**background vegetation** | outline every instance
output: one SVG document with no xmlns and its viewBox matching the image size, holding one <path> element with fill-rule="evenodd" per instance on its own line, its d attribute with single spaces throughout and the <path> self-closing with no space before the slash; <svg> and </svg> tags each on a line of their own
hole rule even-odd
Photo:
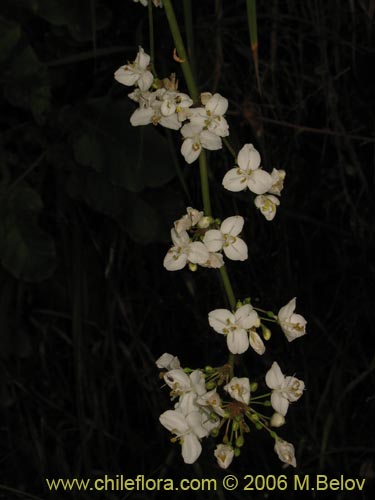
<svg viewBox="0 0 375 500">
<path fill-rule="evenodd" d="M 157 419 L 169 405 L 167 390 L 162 390 L 154 360 L 166 351 L 178 354 L 183 364 L 193 367 L 223 362 L 227 354 L 223 341 L 208 328 L 207 311 L 225 305 L 215 271 L 167 273 L 161 263 L 169 244 L 169 228 L 189 204 L 200 209 L 198 165 L 183 165 L 178 136 L 152 126 L 133 129 L 128 122 L 134 106 L 127 97 L 128 90 L 113 80 L 114 70 L 135 56 L 139 44 L 149 49 L 147 9 L 128 0 L 2 0 L 0 8 L 1 125 L 0 160 L 0 367 L 0 498 L 93 498 L 95 494 L 49 494 L 44 485 L 44 477 L 94 477 L 106 474 L 155 477 L 222 477 L 212 457 L 213 443 L 207 439 L 201 459 L 194 466 L 183 465 L 179 451 Z M 259 89 L 251 55 L 245 1 L 174 2 L 201 90 L 218 91 L 229 99 L 230 140 L 237 151 L 244 142 L 253 142 L 261 152 L 265 169 L 284 168 L 288 174 L 277 218 L 270 224 L 257 213 L 248 193 L 234 194 L 223 191 L 220 180 L 232 162 L 229 152 L 210 153 L 212 202 L 217 218 L 238 212 L 246 217 L 245 233 L 250 255 L 247 263 L 228 265 L 238 297 L 250 296 L 274 311 L 296 295 L 299 310 L 308 320 L 308 336 L 288 345 L 276 328 L 267 354 L 261 360 L 245 354 L 240 369 L 253 379 L 276 359 L 281 359 L 284 369 L 304 379 L 308 390 L 292 410 L 281 435 L 295 444 L 299 474 L 366 477 L 371 484 L 374 473 L 374 221 L 374 71 L 374 0 L 258 1 Z M 270 440 L 254 433 L 230 471 L 239 477 L 247 473 L 290 474 L 275 457 Z M 172 59 L 173 44 L 162 9 L 154 9 L 156 66 L 161 77 L 177 72 L 181 89 L 186 91 L 178 63 Z M 188 498 L 246 498 L 239 492 L 190 493 Z M 367 498 L 358 494 L 337 492 L 331 498 Z M 130 498 L 158 498 L 158 494 L 135 492 Z M 99 498 L 116 499 L 128 496 L 109 492 Z"/>
</svg>

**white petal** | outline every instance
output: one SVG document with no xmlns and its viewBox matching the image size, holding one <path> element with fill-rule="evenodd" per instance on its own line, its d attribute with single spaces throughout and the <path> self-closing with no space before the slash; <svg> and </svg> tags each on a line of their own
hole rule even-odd
<svg viewBox="0 0 375 500">
<path fill-rule="evenodd" d="M 178 253 L 176 248 L 172 247 L 168 252 L 165 257 L 163 262 L 163 266 L 169 271 L 175 271 L 183 269 L 186 265 L 188 260 L 186 254 L 182 253 Z"/>
<path fill-rule="evenodd" d="M 193 163 L 199 156 L 199 155 L 201 151 L 201 145 L 192 139 L 188 138 L 183 141 L 183 143 L 181 147 L 181 152 L 184 157 L 185 161 L 189 164 Z"/>
<path fill-rule="evenodd" d="M 179 247 L 186 247 L 190 242 L 190 238 L 186 230 L 184 230 L 177 232 L 174 227 L 173 229 L 172 227 L 171 234 L 171 238 L 174 245 L 174 246 Z"/>
<path fill-rule="evenodd" d="M 265 351 L 265 346 L 261 338 L 257 332 L 253 330 L 252 329 L 249 333 L 249 337 L 250 345 L 255 352 L 260 355 L 263 355 Z"/>
<path fill-rule="evenodd" d="M 249 347 L 249 338 L 247 332 L 243 329 L 238 329 L 234 331 L 230 331 L 227 337 L 227 343 L 229 351 L 234 354 L 241 354 L 245 352 Z"/>
<path fill-rule="evenodd" d="M 146 72 L 142 73 L 137 82 L 138 86 L 139 87 L 141 91 L 146 91 L 150 88 L 153 83 L 154 78 L 152 73 L 149 71 L 144 71 Z"/>
<path fill-rule="evenodd" d="M 287 321 L 293 313 L 296 307 L 296 297 L 295 297 L 289 301 L 286 305 L 279 309 L 278 316 L 279 321 Z"/>
<path fill-rule="evenodd" d="M 247 260 L 248 256 L 248 249 L 246 243 L 241 239 L 237 237 L 234 243 L 233 243 L 228 246 L 224 245 L 223 250 L 225 254 L 229 259 L 237 261 L 243 261 Z"/>
<path fill-rule="evenodd" d="M 159 420 L 165 428 L 173 433 L 177 434 L 181 434 L 188 431 L 189 429 L 188 425 L 184 416 L 180 413 L 176 411 L 172 410 L 168 410 L 159 416 Z"/>
<path fill-rule="evenodd" d="M 131 125 L 135 126 L 139 126 L 146 125 L 151 123 L 153 118 L 154 112 L 152 108 L 137 108 L 133 113 L 130 118 L 130 121 Z"/>
<path fill-rule="evenodd" d="M 245 190 L 247 187 L 247 176 L 241 173 L 239 168 L 233 168 L 226 173 L 222 181 L 224 188 L 232 192 L 239 192 Z"/>
<path fill-rule="evenodd" d="M 241 216 L 233 216 L 226 218 L 222 223 L 220 229 L 223 234 L 229 234 L 232 236 L 236 236 L 242 231 L 244 223 L 244 218 Z"/>
<path fill-rule="evenodd" d="M 155 362 L 158 368 L 163 369 L 163 368 L 168 370 L 181 368 L 180 367 L 180 362 L 178 358 L 179 357 L 173 356 L 174 355 L 168 353 L 164 353 L 163 355 L 158 358 Z"/>
<path fill-rule="evenodd" d="M 227 110 L 228 106 L 228 100 L 216 92 L 212 97 L 210 97 L 205 106 L 206 110 L 207 110 L 213 115 L 224 115 Z"/>
<path fill-rule="evenodd" d="M 189 377 L 180 367 L 179 369 L 173 369 L 167 372 L 164 376 L 164 380 L 169 387 L 174 390 L 178 391 L 182 393 L 187 391 L 191 389 L 191 382 Z"/>
<path fill-rule="evenodd" d="M 270 389 L 278 389 L 284 386 L 285 378 L 281 371 L 280 367 L 277 362 L 273 362 L 272 366 L 271 367 L 266 374 L 265 378 L 266 384 Z"/>
<path fill-rule="evenodd" d="M 210 312 L 208 316 L 209 324 L 215 331 L 219 333 L 224 334 L 224 329 L 228 327 L 228 323 L 234 323 L 235 319 L 234 315 L 228 310 L 224 309 L 217 309 Z"/>
<path fill-rule="evenodd" d="M 212 150 L 217 150 L 222 148 L 222 142 L 220 137 L 214 133 L 207 130 L 203 130 L 200 134 L 200 141 L 202 145 L 205 149 Z"/>
<path fill-rule="evenodd" d="M 283 394 L 276 391 L 273 391 L 271 395 L 271 404 L 274 410 L 279 413 L 283 416 L 285 417 L 286 414 L 289 406 L 289 401 L 283 395 Z"/>
<path fill-rule="evenodd" d="M 206 437 L 207 435 L 207 430 L 203 427 L 202 422 L 203 422 L 203 418 L 205 418 L 204 414 L 203 414 L 198 411 L 195 411 L 186 416 L 186 422 L 188 423 L 189 427 L 193 432 L 196 435 L 200 438 Z"/>
<path fill-rule="evenodd" d="M 209 252 L 217 252 L 221 250 L 223 246 L 224 240 L 221 231 L 217 230 L 208 230 L 205 234 L 203 239 L 203 243 L 204 243 Z"/>
<path fill-rule="evenodd" d="M 199 457 L 202 451 L 202 447 L 198 438 L 194 434 L 190 433 L 185 435 L 182 439 L 183 439 L 182 444 L 182 455 L 183 459 L 186 464 L 191 464 L 195 462 Z"/>
<path fill-rule="evenodd" d="M 132 71 L 130 67 L 126 65 L 119 68 L 114 74 L 114 76 L 115 80 L 122 84 L 126 86 L 130 86 L 135 85 L 139 77 L 139 75 L 133 71 Z"/>
<path fill-rule="evenodd" d="M 259 152 L 254 148 L 253 144 L 245 144 L 240 151 L 237 157 L 237 162 L 241 169 L 246 170 L 254 170 L 258 168 L 260 164 L 261 160 Z"/>
<path fill-rule="evenodd" d="M 274 449 L 278 456 L 281 461 L 285 463 L 294 467 L 296 467 L 296 465 L 295 450 L 293 445 L 279 438 L 277 438 L 274 448 Z"/>
<path fill-rule="evenodd" d="M 175 113 L 168 116 L 162 116 L 159 121 L 159 124 L 164 127 L 170 129 L 175 130 L 179 130 L 181 127 L 181 123 L 178 118 L 177 113 Z"/>
<path fill-rule="evenodd" d="M 273 183 L 271 175 L 267 172 L 261 169 L 257 169 L 252 172 L 248 179 L 247 184 L 248 188 L 255 194 L 263 194 L 269 190 Z"/>
<path fill-rule="evenodd" d="M 201 242 L 194 242 L 189 245 L 188 256 L 188 260 L 192 263 L 200 264 L 204 264 L 208 259 L 209 258 L 209 254 L 208 250 L 205 245 Z"/>
<path fill-rule="evenodd" d="M 143 51 L 145 50 L 140 46 L 139 47 L 138 53 L 135 60 L 136 61 L 134 61 L 138 69 L 142 70 L 146 70 L 150 62 L 150 55 L 149 55 Z"/>
<path fill-rule="evenodd" d="M 258 318 L 258 316 L 256 312 L 250 304 L 245 304 L 236 310 L 235 315 L 237 325 L 247 330 L 253 327 Z"/>
</svg>

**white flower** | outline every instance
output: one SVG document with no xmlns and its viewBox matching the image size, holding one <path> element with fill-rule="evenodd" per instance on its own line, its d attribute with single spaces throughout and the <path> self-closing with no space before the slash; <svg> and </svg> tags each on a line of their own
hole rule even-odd
<svg viewBox="0 0 375 500">
<path fill-rule="evenodd" d="M 206 92 L 201 94 L 201 101 L 204 107 L 193 108 L 190 113 L 190 119 L 192 124 L 197 124 L 203 129 L 211 132 L 220 137 L 225 137 L 229 135 L 229 128 L 224 115 L 228 107 L 228 100 L 216 92 L 213 96 L 211 93 Z"/>
<path fill-rule="evenodd" d="M 139 89 L 143 91 L 147 91 L 151 86 L 153 82 L 153 75 L 147 68 L 150 62 L 150 56 L 144 52 L 143 48 L 139 46 L 139 50 L 135 59 L 134 62 L 120 67 L 114 74 L 115 79 L 120 83 L 127 86 L 138 85 Z"/>
<path fill-rule="evenodd" d="M 275 196 L 271 194 L 266 194 L 262 195 L 257 195 L 254 200 L 255 205 L 261 212 L 264 217 L 269 221 L 273 220 L 276 214 L 276 210 L 280 203 L 279 199 Z"/>
<path fill-rule="evenodd" d="M 191 207 L 187 207 L 187 214 L 183 215 L 180 219 L 174 222 L 174 227 L 177 233 L 179 233 L 182 231 L 187 231 L 198 224 L 203 217 L 203 212 L 198 210 Z"/>
<path fill-rule="evenodd" d="M 181 128 L 181 124 L 179 120 L 176 111 L 168 114 L 163 114 L 162 109 L 162 99 L 166 92 L 166 89 L 159 89 L 154 92 L 148 91 L 144 92 L 137 89 L 129 95 L 129 98 L 139 103 L 139 108 L 135 110 L 130 118 L 130 123 L 134 126 L 140 126 L 149 124 L 160 125 L 173 130 L 177 130 Z"/>
<path fill-rule="evenodd" d="M 211 407 L 214 411 L 216 413 L 221 416 L 224 416 L 225 413 L 222 407 L 222 402 L 220 396 L 216 391 L 215 389 L 212 390 L 202 395 L 197 398 L 196 403 L 201 406 L 206 407 Z"/>
<path fill-rule="evenodd" d="M 169 370 L 176 369 L 180 368 L 180 362 L 178 358 L 179 357 L 173 356 L 174 355 L 168 353 L 164 353 L 163 355 L 159 357 L 156 361 L 156 364 L 158 368 L 163 369 L 163 368 Z"/>
<path fill-rule="evenodd" d="M 196 402 L 197 398 L 206 393 L 204 374 L 199 370 L 194 370 L 189 376 L 181 369 L 175 369 L 169 371 L 164 375 L 164 379 L 167 384 L 172 390 L 171 394 L 172 399 L 178 395 L 179 399 L 175 406 L 175 409 L 186 415 L 192 411 L 197 411 L 198 409 Z"/>
<path fill-rule="evenodd" d="M 232 462 L 234 457 L 234 450 L 232 446 L 224 444 L 218 444 L 214 452 L 214 456 L 217 458 L 217 462 L 220 468 L 225 469 L 227 469 Z"/>
<path fill-rule="evenodd" d="M 222 182 L 225 189 L 234 192 L 238 192 L 246 189 L 247 188 L 255 194 L 264 194 L 271 188 L 273 181 L 271 175 L 260 168 L 261 157 L 259 153 L 252 144 L 245 144 L 237 156 L 237 162 L 238 166 L 228 171 L 225 175 Z"/>
<path fill-rule="evenodd" d="M 306 326 L 307 322 L 303 316 L 294 313 L 296 305 L 296 298 L 294 298 L 289 301 L 289 303 L 281 308 L 278 313 L 278 321 L 282 330 L 286 336 L 287 340 L 290 342 L 297 338 L 302 336 L 306 334 Z"/>
<path fill-rule="evenodd" d="M 295 452 L 294 446 L 292 444 L 285 441 L 280 438 L 277 438 L 275 442 L 274 450 L 277 454 L 280 460 L 285 463 L 294 467 L 296 467 L 296 463 Z"/>
<path fill-rule="evenodd" d="M 163 91 L 160 97 L 161 103 L 161 112 L 164 116 L 168 116 L 172 114 L 177 113 L 180 122 L 185 119 L 187 110 L 193 104 L 193 100 L 186 94 L 171 90 L 161 89 Z"/>
<path fill-rule="evenodd" d="M 189 164 L 193 163 L 198 158 L 201 151 L 202 147 L 209 150 L 216 150 L 221 149 L 222 145 L 221 139 L 214 133 L 203 129 L 200 124 L 186 123 L 181 129 L 181 133 L 184 138 L 181 148 L 181 152 L 184 157 L 185 161 Z"/>
<path fill-rule="evenodd" d="M 280 196 L 281 192 L 283 188 L 283 183 L 286 176 L 286 174 L 285 170 L 278 170 L 274 168 L 271 173 L 271 175 L 273 183 L 271 187 L 268 190 L 269 193 Z"/>
<path fill-rule="evenodd" d="M 247 405 L 249 404 L 250 400 L 250 382 L 248 378 L 241 378 L 233 377 L 228 384 L 224 386 L 224 390 L 227 391 L 232 398 Z"/>
<path fill-rule="evenodd" d="M 217 332 L 227 336 L 227 343 L 229 351 L 235 354 L 242 354 L 249 348 L 249 337 L 247 330 L 251 329 L 254 325 L 258 324 L 259 320 L 258 315 L 250 304 L 245 304 L 236 310 L 234 314 L 228 310 L 224 309 L 217 309 L 209 313 L 208 318 L 210 326 Z"/>
<path fill-rule="evenodd" d="M 284 416 L 286 415 L 290 402 L 295 402 L 302 396 L 305 385 L 303 381 L 291 376 L 284 376 L 277 362 L 273 362 L 271 367 L 266 374 L 265 380 L 268 387 L 272 389 L 271 398 L 271 404 L 274 410 Z"/>
<path fill-rule="evenodd" d="M 243 261 L 248 258 L 248 251 L 246 243 L 240 238 L 238 236 L 243 229 L 244 221 L 243 217 L 239 216 L 233 216 L 224 220 L 221 225 L 219 230 L 212 229 L 206 232 L 203 241 L 207 248 L 211 252 L 217 252 L 223 249 L 224 253 L 229 259 Z"/>
<path fill-rule="evenodd" d="M 200 439 L 207 436 L 209 432 L 202 426 L 202 415 L 197 411 L 192 412 L 188 415 L 184 415 L 176 410 L 168 410 L 159 417 L 161 424 L 178 438 L 182 447 L 182 456 L 185 463 L 190 464 L 194 463 L 200 456 L 202 449 L 200 442 Z"/>
<path fill-rule="evenodd" d="M 201 242 L 192 242 L 187 232 L 186 231 L 182 231 L 178 234 L 175 229 L 171 229 L 171 237 L 174 245 L 167 253 L 164 259 L 163 265 L 167 270 L 172 271 L 183 269 L 188 262 L 195 264 L 204 264 L 209 258 L 209 253 L 205 245 Z"/>
</svg>

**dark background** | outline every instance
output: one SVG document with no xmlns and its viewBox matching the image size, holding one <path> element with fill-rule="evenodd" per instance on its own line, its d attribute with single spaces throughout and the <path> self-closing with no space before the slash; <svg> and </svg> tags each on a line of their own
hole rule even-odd
<svg viewBox="0 0 375 500">
<path fill-rule="evenodd" d="M 198 367 L 223 363 L 227 355 L 224 340 L 207 326 L 207 312 L 225 305 L 216 271 L 167 273 L 161 263 L 170 244 L 169 229 L 188 205 L 201 208 L 198 163 L 186 166 L 180 153 L 180 135 L 158 127 L 131 128 L 128 118 L 136 106 L 126 97 L 130 90 L 114 81 L 113 72 L 136 55 L 138 44 L 149 50 L 147 9 L 128 0 L 2 0 L 0 8 L 1 127 L 0 182 L 0 498 L 155 498 L 157 493 L 48 493 L 44 477 L 98 477 L 118 474 L 153 477 L 223 477 L 213 458 L 214 440 L 204 439 L 202 456 L 194 466 L 183 465 L 178 445 L 173 445 L 157 418 L 171 404 L 153 362 L 165 351 L 177 354 L 184 366 Z M 284 469 L 274 453 L 270 438 L 254 431 L 229 472 L 241 477 L 247 474 L 306 474 L 366 478 L 369 486 L 374 476 L 374 195 L 374 108 L 375 98 L 374 1 L 260 1 L 257 12 L 261 95 L 257 87 L 250 48 L 245 1 L 173 2 L 185 37 L 190 4 L 193 18 L 192 60 L 201 91 L 219 92 L 229 99 L 230 140 L 237 152 L 244 143 L 252 142 L 261 152 L 265 169 L 284 168 L 288 174 L 276 219 L 268 223 L 254 208 L 251 193 L 230 193 L 222 188 L 221 179 L 234 162 L 226 149 L 209 154 L 212 203 L 217 218 L 239 213 L 246 218 L 244 237 L 250 249 L 248 262 L 228 263 L 237 298 L 249 296 L 263 307 L 276 310 L 297 295 L 298 311 L 308 319 L 308 335 L 289 345 L 276 328 L 265 357 L 242 356 L 238 369 L 252 379 L 262 375 L 276 358 L 284 370 L 304 380 L 307 388 L 302 399 L 291 408 L 281 435 L 296 445 L 297 470 Z M 186 89 L 179 66 L 172 58 L 173 44 L 163 9 L 154 9 L 156 65 L 160 77 L 176 71 L 182 92 Z M 189 493 L 189 498 L 250 498 L 249 492 Z M 254 492 L 252 498 L 291 498 L 298 495 L 288 492 Z M 331 498 L 369 498 L 359 492 L 318 493 Z"/>
</svg>

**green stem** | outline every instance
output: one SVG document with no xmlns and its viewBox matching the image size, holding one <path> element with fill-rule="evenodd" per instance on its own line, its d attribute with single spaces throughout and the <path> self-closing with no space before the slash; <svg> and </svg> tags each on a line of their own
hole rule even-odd
<svg viewBox="0 0 375 500">
<path fill-rule="evenodd" d="M 178 56 L 182 59 L 181 66 L 189 93 L 194 102 L 197 103 L 199 99 L 199 93 L 188 58 L 174 11 L 171 0 L 164 0 L 163 3 L 169 25 L 174 41 Z M 199 158 L 201 187 L 204 211 L 205 215 L 210 216 L 212 215 L 209 187 L 207 158 L 205 152 L 202 148 Z M 236 305 L 236 301 L 232 286 L 225 266 L 220 268 L 220 274 L 227 297 L 231 308 L 234 310 Z M 228 361 L 231 367 L 231 375 L 233 378 L 234 366 L 234 355 L 230 353 Z"/>
<path fill-rule="evenodd" d="M 196 104 L 199 98 L 199 92 L 196 84 L 194 78 L 191 67 L 188 61 L 188 57 L 182 38 L 178 24 L 171 1 L 172 0 L 164 0 L 163 3 L 165 11 L 169 25 L 174 41 L 178 57 L 182 59 L 181 66 L 188 89 L 191 97 Z"/>
<path fill-rule="evenodd" d="M 151 70 L 155 77 L 156 76 L 155 65 L 154 60 L 155 62 L 155 56 L 154 37 L 154 33 L 153 12 L 153 5 L 151 1 L 149 1 L 148 4 L 148 11 L 149 33 L 149 42 L 150 48 L 151 66 Z"/>
<path fill-rule="evenodd" d="M 202 149 L 199 157 L 200 175 L 201 186 L 204 214 L 207 216 L 212 216 L 212 212 L 211 205 L 209 188 L 208 171 L 207 159 L 206 152 Z"/>
</svg>

